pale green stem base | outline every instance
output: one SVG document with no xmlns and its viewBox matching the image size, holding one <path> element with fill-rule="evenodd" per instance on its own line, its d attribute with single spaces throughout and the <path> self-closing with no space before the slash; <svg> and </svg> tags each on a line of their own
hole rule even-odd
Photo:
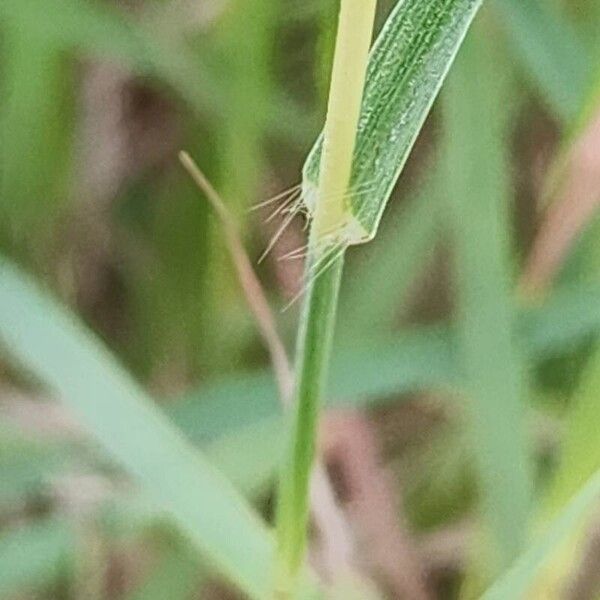
<svg viewBox="0 0 600 600">
<path fill-rule="evenodd" d="M 289 417 L 291 426 L 295 429 L 289 432 L 288 438 L 290 446 L 286 451 L 280 483 L 277 519 L 278 551 L 277 580 L 276 584 L 277 598 L 292 598 L 295 578 L 304 560 L 309 512 L 309 491 L 310 479 L 315 456 L 315 442 L 320 406 L 331 350 L 338 295 L 343 268 L 344 257 L 342 252 L 323 273 L 318 276 L 309 286 L 303 308 L 297 342 L 296 384 L 293 410 Z M 323 251 L 308 261 L 307 270 L 308 277 L 316 260 L 323 259 Z"/>
</svg>

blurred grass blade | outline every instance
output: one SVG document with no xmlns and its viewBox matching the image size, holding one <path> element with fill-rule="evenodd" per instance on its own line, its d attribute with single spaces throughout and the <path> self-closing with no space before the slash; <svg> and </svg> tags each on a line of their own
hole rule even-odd
<svg viewBox="0 0 600 600">
<path fill-rule="evenodd" d="M 512 43 L 523 63 L 529 76 L 539 87 L 540 99 L 548 104 L 553 113 L 562 121 L 571 122 L 581 107 L 589 82 L 591 62 L 586 50 L 576 31 L 565 18 L 556 13 L 556 6 L 546 0 L 496 0 L 495 7 L 502 16 Z"/>
<path fill-rule="evenodd" d="M 75 546 L 75 537 L 70 525 L 65 521 L 54 519 L 25 525 L 13 530 L 3 531 L 0 537 L 0 597 L 9 598 L 25 589 L 33 590 L 44 587 L 55 581 L 63 574 Z"/>
<path fill-rule="evenodd" d="M 203 447 L 213 464 L 222 470 L 240 491 L 249 497 L 257 497 L 261 494 L 269 491 L 268 484 L 272 482 L 276 466 L 283 452 L 284 446 L 283 414 L 276 413 L 249 425 L 240 424 Z M 193 424 L 183 430 L 193 438 L 195 433 Z"/>
<path fill-rule="evenodd" d="M 67 174 L 70 161 L 71 128 L 69 124 L 68 66 L 63 52 L 45 40 L 15 27 L 6 27 L 3 31 L 2 81 L 3 89 L 0 112 L 0 203 L 4 220 L 8 217 L 10 224 L 22 232 L 39 225 L 56 215 L 57 204 L 66 191 Z"/>
<path fill-rule="evenodd" d="M 169 85 L 197 110 L 219 110 L 221 100 L 219 91 L 204 70 L 202 78 L 197 77 L 202 68 L 197 59 L 183 44 L 169 39 L 153 26 L 144 27 L 143 22 L 136 22 L 109 5 L 85 0 L 3 0 L 0 4 L 0 22 L 5 21 L 18 29 L 58 50 L 78 50 L 122 61 L 136 73 L 159 78 Z"/>
<path fill-rule="evenodd" d="M 600 445 L 597 440 L 600 429 L 600 347 L 595 339 L 595 346 L 588 359 L 576 392 L 570 402 L 564 425 L 557 468 L 550 481 L 539 516 L 541 528 L 559 512 L 594 473 L 600 469 Z M 594 86 L 580 113 L 577 129 L 581 140 L 572 140 L 570 169 L 575 170 L 579 164 L 588 164 L 588 169 L 567 180 L 564 202 L 571 203 L 569 212 L 571 216 L 587 205 L 586 218 L 580 215 L 579 229 L 587 228 L 584 239 L 579 242 L 579 258 L 570 270 L 571 277 L 574 271 L 578 280 L 597 279 L 599 267 L 598 221 L 593 218 L 598 206 L 588 204 L 590 200 L 599 199 L 597 187 L 597 171 L 590 162 L 589 149 L 594 148 L 599 132 L 598 90 Z M 582 518 L 543 570 L 535 584 L 535 593 L 558 596 L 566 587 L 581 556 L 577 549 L 585 546 L 586 537 L 589 533 L 585 526 L 586 519 Z M 552 240 L 548 239 L 545 243 L 552 244 Z M 586 133 L 586 122 L 590 129 Z"/>
<path fill-rule="evenodd" d="M 7 351 L 44 380 L 81 419 L 111 454 L 138 479 L 152 497 L 168 510 L 176 522 L 228 577 L 254 598 L 264 598 L 271 585 L 272 542 L 266 528 L 229 483 L 198 453 L 187 444 L 96 339 L 82 327 L 66 312 L 41 293 L 30 281 L 5 261 L 0 261 L 0 336 Z"/>
<path fill-rule="evenodd" d="M 600 471 L 597 471 L 551 523 L 546 533 L 525 552 L 518 559 L 514 564 L 483 596 L 483 600 L 502 600 L 525 597 L 527 591 L 546 562 L 562 545 L 564 541 L 579 525 L 597 503 L 600 492 Z"/>
<path fill-rule="evenodd" d="M 117 11 L 108 6 L 83 0 L 4 0 L 0 5 L 0 19 L 6 20 L 41 40 L 51 44 L 56 48 L 76 47 L 114 57 L 126 57 L 141 62 L 146 59 L 144 48 L 133 26 L 126 21 Z"/>
<path fill-rule="evenodd" d="M 447 153 L 447 181 L 456 252 L 457 301 L 461 359 L 465 370 L 465 392 L 469 399 L 472 436 L 482 489 L 483 507 L 492 541 L 491 574 L 508 565 L 519 553 L 525 540 L 530 510 L 531 478 L 530 458 L 525 439 L 525 423 L 522 403 L 526 393 L 519 351 L 512 338 L 514 327 L 510 286 L 510 245 L 508 160 L 507 153 L 510 90 L 506 63 L 493 46 L 488 32 L 482 27 L 466 42 L 448 86 L 445 98 L 445 134 L 454 151 Z"/>
<path fill-rule="evenodd" d="M 214 183 L 241 227 L 240 231 L 245 236 L 249 228 L 245 226 L 248 207 L 256 203 L 259 183 L 265 168 L 264 145 L 266 117 L 273 103 L 270 59 L 274 36 L 274 20 L 278 9 L 277 3 L 260 0 L 232 0 L 224 16 L 220 19 L 216 44 L 215 67 L 228 74 L 221 83 L 223 98 L 220 123 L 213 150 L 218 168 Z M 208 350 L 203 358 L 205 368 L 211 371 L 221 370 L 237 361 L 240 348 L 240 332 L 245 324 L 246 315 L 233 268 L 225 252 L 221 224 L 210 219 L 207 235 L 206 280 L 203 302 L 203 330 Z M 223 335 L 223 326 L 227 326 L 232 335 Z"/>
<path fill-rule="evenodd" d="M 597 348 L 587 366 L 578 391 L 566 419 L 564 434 L 561 441 L 558 469 L 552 478 L 542 504 L 539 525 L 543 531 L 547 523 L 559 513 L 595 473 L 600 470 L 600 445 L 597 440 L 600 428 L 600 352 Z M 536 597 L 559 597 L 568 584 L 568 580 L 581 557 L 577 549 L 585 546 L 585 536 L 590 534 L 585 527 L 587 514 L 582 514 L 579 520 L 556 548 L 535 583 Z"/>
<path fill-rule="evenodd" d="M 261 0 L 233 0 L 224 19 L 219 23 L 218 64 L 220 69 L 226 69 L 227 77 L 224 82 L 225 102 L 222 125 L 219 129 L 217 149 L 221 155 L 218 185 L 221 196 L 226 199 L 232 211 L 241 222 L 248 207 L 256 201 L 254 195 L 264 168 L 263 145 L 265 114 L 273 102 L 271 96 L 273 85 L 270 58 L 274 37 L 274 21 L 278 11 L 276 2 L 265 2 Z"/>
<path fill-rule="evenodd" d="M 575 492 L 596 470 L 600 469 L 600 445 L 597 440 L 600 429 L 600 347 L 597 342 L 594 351 L 592 352 L 569 411 L 566 423 L 565 435 L 562 440 L 560 462 L 549 491 L 547 508 L 551 515 L 564 505 Z M 590 172 L 585 174 L 588 181 L 586 188 L 589 193 L 596 195 L 595 211 L 588 215 L 587 222 L 581 224 L 581 229 L 587 226 L 589 238 L 583 240 L 585 253 L 581 258 L 577 271 L 578 279 L 596 281 L 600 270 L 600 244 L 598 240 L 598 222 L 597 217 L 599 196 L 597 170 L 590 168 Z M 579 122 L 583 124 L 592 118 L 588 115 L 593 115 L 596 123 L 600 122 L 600 79 L 581 112 Z M 599 128 L 597 124 L 584 147 L 576 158 L 580 164 L 592 160 L 583 156 L 585 148 L 589 151 L 597 146 Z M 580 197 L 579 205 L 586 203 L 586 198 Z M 600 165 L 597 158 L 593 165 Z M 574 191 L 570 196 L 577 196 Z M 585 182 L 579 182 L 579 187 Z"/>
<path fill-rule="evenodd" d="M 138 20 L 125 15 L 108 4 L 82 0 L 3 0 L 0 4 L 0 25 L 4 22 L 10 22 L 25 33 L 47 43 L 57 50 L 78 50 L 97 56 L 119 60 L 137 74 L 156 78 L 170 87 L 197 113 L 216 115 L 221 115 L 225 106 L 223 91 L 216 76 L 209 70 L 200 57 L 181 41 L 170 37 L 167 31 L 162 31 L 160 17 L 154 12 L 147 21 L 143 11 Z M 296 103 L 280 92 L 277 100 L 263 117 L 271 133 L 297 143 L 317 128 L 311 116 Z"/>
<path fill-rule="evenodd" d="M 464 377 L 456 358 L 457 349 L 455 328 L 444 324 L 419 327 L 392 338 L 386 336 L 339 348 L 333 357 L 330 373 L 330 382 L 326 396 L 329 407 L 364 407 L 397 399 L 398 395 L 439 389 L 459 390 L 463 384 Z M 235 430 L 241 425 L 251 425 L 280 414 L 275 383 L 269 371 L 258 371 L 215 380 L 173 402 L 168 412 L 175 422 L 195 443 L 205 444 Z M 516 329 L 520 333 L 519 346 L 531 363 L 544 360 L 580 343 L 600 331 L 600 286 L 596 284 L 578 288 L 558 290 L 542 307 L 520 311 Z"/>
</svg>

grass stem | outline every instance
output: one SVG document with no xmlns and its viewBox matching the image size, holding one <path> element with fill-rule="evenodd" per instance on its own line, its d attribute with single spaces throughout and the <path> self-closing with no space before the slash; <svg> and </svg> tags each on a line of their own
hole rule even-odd
<svg viewBox="0 0 600 600">
<path fill-rule="evenodd" d="M 277 589 L 283 598 L 290 597 L 296 577 L 304 559 L 309 509 L 309 483 L 315 456 L 315 443 L 320 402 L 327 364 L 329 359 L 339 286 L 343 267 L 343 256 L 340 256 L 314 283 L 308 291 L 303 310 L 298 338 L 297 382 L 295 388 L 295 405 L 291 433 L 280 483 L 280 494 L 278 510 L 278 555 Z"/>
<path fill-rule="evenodd" d="M 318 199 L 311 228 L 306 274 L 307 286 L 297 340 L 296 372 L 293 419 L 281 476 L 277 519 L 278 553 L 276 598 L 290 598 L 294 596 L 295 581 L 304 561 L 308 521 L 310 476 L 314 461 L 319 409 L 330 355 L 338 296 L 345 253 L 336 243 L 325 244 L 325 234 L 340 228 L 347 218 L 348 210 L 344 200 L 350 177 L 352 161 L 375 13 L 376 0 L 341 0 L 340 12 L 325 130 Z"/>
</svg>

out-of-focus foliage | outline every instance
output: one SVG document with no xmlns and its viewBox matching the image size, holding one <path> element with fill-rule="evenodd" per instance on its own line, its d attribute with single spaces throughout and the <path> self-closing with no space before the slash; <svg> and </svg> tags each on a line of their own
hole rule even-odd
<svg viewBox="0 0 600 600">
<path fill-rule="evenodd" d="M 95 0 L 0 0 L 0 246 L 3 256 L 32 274 L 75 312 L 161 404 L 164 415 L 140 408 L 118 376 L 106 371 L 106 384 L 94 385 L 84 351 L 73 345 L 70 359 L 55 343 L 66 330 L 56 326 L 38 289 L 11 266 L 0 271 L 1 331 L 16 334 L 2 350 L 0 366 L 0 598 L 130 599 L 224 597 L 213 565 L 171 530 L 163 515 L 57 403 L 50 392 L 22 368 L 30 361 L 56 378 L 54 391 L 88 413 L 87 424 L 133 472 L 153 456 L 154 475 L 172 476 L 164 490 L 185 528 L 216 556 L 223 550 L 221 568 L 235 562 L 233 580 L 255 569 L 262 572 L 271 542 L 240 507 L 236 531 L 211 530 L 212 514 L 250 502 L 270 517 L 272 485 L 284 433 L 274 380 L 226 252 L 221 227 L 176 161 L 178 149 L 193 153 L 238 219 L 251 257 L 257 257 L 277 228 L 266 210 L 249 213 L 247 208 L 298 181 L 299 169 L 322 124 L 337 0 L 201 0 L 115 2 Z M 433 597 L 448 598 L 484 590 L 502 566 L 513 565 L 487 594 L 489 598 L 517 597 L 530 588 L 550 595 L 570 584 L 589 535 L 590 508 L 597 500 L 598 333 L 600 329 L 597 212 L 563 252 L 560 271 L 536 300 L 524 295 L 523 266 L 555 197 L 547 192 L 564 179 L 571 150 L 593 127 L 600 111 L 600 0 L 488 0 L 439 108 L 435 106 L 394 194 L 377 242 L 350 252 L 328 394 L 329 407 L 369 411 L 385 443 L 382 457 L 406 512 L 397 516 L 412 532 Z M 299 263 L 276 258 L 304 244 L 301 223 L 294 223 L 259 272 L 275 310 L 299 291 Z M 191 443 L 201 449 L 203 464 L 188 479 L 161 450 L 160 431 L 186 454 Z M 457 524 L 461 535 L 449 561 L 439 567 L 426 539 L 448 540 Z M 283 338 L 291 348 L 297 310 L 277 314 Z M 108 408 L 121 396 L 132 420 L 111 425 Z M 578 174 L 592 178 L 600 169 L 600 140 Z M 524 429 L 531 469 L 521 462 L 513 428 Z M 208 511 L 202 485 L 213 480 L 213 465 L 220 472 L 211 488 L 214 513 Z M 487 548 L 500 547 L 502 559 L 494 570 Z M 380 24 L 395 3 L 380 0 Z M 387 590 L 375 567 L 368 575 Z M 257 551 L 243 550 L 254 539 Z"/>
</svg>

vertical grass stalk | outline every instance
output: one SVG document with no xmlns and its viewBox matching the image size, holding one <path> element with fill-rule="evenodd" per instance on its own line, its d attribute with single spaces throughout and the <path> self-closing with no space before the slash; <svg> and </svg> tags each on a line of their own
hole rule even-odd
<svg viewBox="0 0 600 600">
<path fill-rule="evenodd" d="M 511 259 L 510 188 L 507 146 L 512 125 L 510 100 L 512 89 L 510 68 L 483 22 L 466 41 L 446 89 L 444 112 L 447 144 L 451 144 L 445 158 L 447 195 L 450 199 L 448 215 L 452 221 L 456 255 L 457 316 L 465 376 L 465 389 L 470 400 L 469 409 L 471 432 L 481 486 L 483 507 L 491 542 L 492 556 L 485 558 L 491 575 L 509 566 L 522 549 L 526 539 L 531 506 L 533 472 L 525 425 L 526 369 L 514 338 L 515 322 L 511 304 Z"/>
<path fill-rule="evenodd" d="M 314 460 L 319 408 L 330 354 L 339 287 L 343 268 L 343 253 L 330 234 L 340 229 L 348 217 L 348 209 L 344 198 L 349 181 L 377 0 L 341 0 L 325 131 L 318 199 L 311 228 L 306 273 L 307 287 L 298 334 L 293 418 L 281 476 L 277 520 L 278 556 L 276 590 L 280 598 L 292 597 L 295 580 L 304 560 L 308 520 L 310 474 Z"/>
</svg>

